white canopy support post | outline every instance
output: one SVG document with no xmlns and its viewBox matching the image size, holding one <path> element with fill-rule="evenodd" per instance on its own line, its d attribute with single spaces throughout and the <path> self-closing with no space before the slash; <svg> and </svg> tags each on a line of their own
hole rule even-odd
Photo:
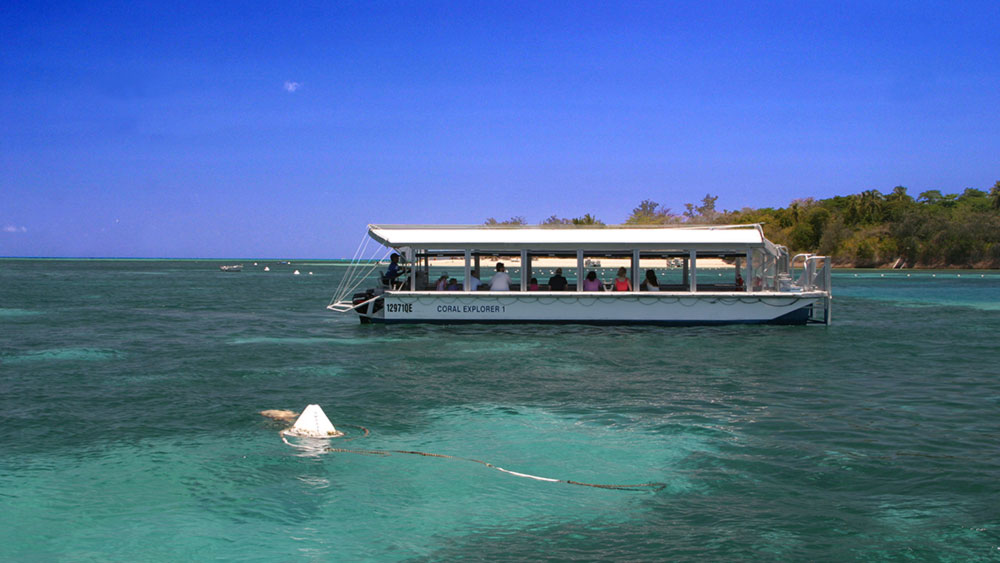
<svg viewBox="0 0 1000 563">
<path fill-rule="evenodd" d="M 415 291 L 417 286 L 416 287 L 416 282 L 418 267 L 415 260 L 415 255 L 410 261 L 409 289 L 411 291 Z"/>
<path fill-rule="evenodd" d="M 416 266 L 415 262 L 416 250 L 411 247 L 406 247 L 406 256 L 409 272 L 408 282 L 410 291 L 415 290 L 416 284 L 415 278 L 416 276 Z"/>
<path fill-rule="evenodd" d="M 744 281 L 744 290 L 748 292 L 753 291 L 753 252 L 753 248 L 748 248 L 746 252 L 746 259 Z"/>
<path fill-rule="evenodd" d="M 527 254 L 527 249 L 521 249 L 520 256 L 520 291 L 524 292 L 528 290 L 528 279 L 529 268 Z"/>
<path fill-rule="evenodd" d="M 690 283 L 689 290 L 693 293 L 697 291 L 697 263 L 696 265 L 697 255 L 696 250 L 689 250 L 690 272 Z"/>
<path fill-rule="evenodd" d="M 631 273 L 633 291 L 639 291 L 640 279 L 640 251 L 636 248 L 633 252 Z"/>
<path fill-rule="evenodd" d="M 463 291 L 470 291 L 470 281 L 472 268 L 471 265 L 471 250 L 467 249 L 464 252 L 464 272 Z"/>
<path fill-rule="evenodd" d="M 584 268 L 584 254 L 582 249 L 578 249 L 577 252 L 577 292 L 583 292 Z"/>
<path fill-rule="evenodd" d="M 534 277 L 533 270 L 532 256 L 531 256 L 530 252 L 525 252 L 527 273 L 525 276 L 528 280 L 530 285 L 530 279 Z"/>
</svg>

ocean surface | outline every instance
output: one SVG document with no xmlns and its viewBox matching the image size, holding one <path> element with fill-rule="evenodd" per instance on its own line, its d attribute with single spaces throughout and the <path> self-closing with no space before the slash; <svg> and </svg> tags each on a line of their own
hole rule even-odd
<svg viewBox="0 0 1000 563">
<path fill-rule="evenodd" d="M 999 561 L 1000 546 L 1000 271 L 836 271 L 833 326 L 784 327 L 372 326 L 325 309 L 346 268 L 333 262 L 261 263 L 240 273 L 220 272 L 221 261 L 85 260 L 0 260 L 0 560 L 7 561 L 363 561 L 543 560 L 692 561 L 715 560 Z M 300 409 L 317 402 L 352 441 L 335 443 L 343 449 L 417 451 L 454 457 L 303 450 L 282 443 L 282 424 L 259 415 L 262 409 Z M 627 491 L 566 483 L 661 484 Z M 542 481 L 500 471 L 494 467 L 559 480 Z"/>
</svg>

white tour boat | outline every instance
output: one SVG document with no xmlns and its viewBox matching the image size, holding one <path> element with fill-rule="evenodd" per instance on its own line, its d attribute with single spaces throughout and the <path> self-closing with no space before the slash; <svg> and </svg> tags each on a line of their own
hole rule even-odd
<svg viewBox="0 0 1000 563">
<path fill-rule="evenodd" d="M 328 309 L 358 314 L 362 322 L 411 323 L 590 323 L 692 325 L 746 323 L 786 324 L 831 323 L 831 266 L 829 258 L 804 253 L 791 257 L 786 248 L 767 241 L 760 225 L 551 227 L 545 226 L 449 226 L 369 225 L 368 234 Z M 489 289 L 498 262 L 503 263 L 510 280 L 507 290 Z M 585 291 L 585 281 L 599 259 L 606 264 L 599 277 L 599 290 Z M 383 246 L 381 258 L 359 259 L 371 239 Z M 558 266 L 569 282 L 558 292 L 547 283 Z M 386 255 L 397 254 L 399 276 L 387 277 Z M 619 278 L 621 291 L 613 291 L 618 267 L 624 267 L 629 285 Z M 656 284 L 645 283 L 650 271 Z M 357 292 L 364 284 L 374 282 L 373 286 Z"/>
</svg>

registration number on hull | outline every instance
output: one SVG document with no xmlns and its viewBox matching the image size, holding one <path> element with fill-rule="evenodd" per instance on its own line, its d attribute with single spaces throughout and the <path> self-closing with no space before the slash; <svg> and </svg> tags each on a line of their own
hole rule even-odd
<svg viewBox="0 0 1000 563">
<path fill-rule="evenodd" d="M 385 306 L 387 307 L 387 312 L 394 313 L 413 313 L 413 303 L 389 303 Z"/>
</svg>

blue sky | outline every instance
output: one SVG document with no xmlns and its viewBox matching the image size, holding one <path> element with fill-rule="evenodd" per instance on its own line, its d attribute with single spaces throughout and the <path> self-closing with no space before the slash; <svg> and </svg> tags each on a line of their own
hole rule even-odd
<svg viewBox="0 0 1000 563">
<path fill-rule="evenodd" d="M 531 222 L 590 213 L 607 222 L 622 222 L 642 199 L 652 199 L 676 211 L 710 193 L 720 208 L 783 206 L 796 198 L 820 198 L 905 185 L 913 195 L 932 188 L 951 194 L 969 187 L 989 189 L 1000 176 L 1000 2 L 733 2 L 565 3 L 406 2 L 254 3 L 201 2 L 47 3 L 12 1 L 0 11 L 0 256 L 243 257 L 350 258 L 368 223 L 480 223 L 489 217 L 524 216 Z"/>
</svg>

